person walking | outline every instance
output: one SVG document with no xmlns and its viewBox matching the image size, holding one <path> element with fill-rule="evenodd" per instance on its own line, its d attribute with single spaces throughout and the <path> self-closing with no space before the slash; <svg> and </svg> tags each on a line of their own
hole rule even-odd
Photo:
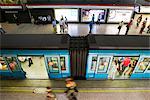
<svg viewBox="0 0 150 100">
<path fill-rule="evenodd" d="M 51 88 L 49 87 L 48 86 L 46 91 L 47 93 L 47 97 L 46 95 L 47 99 L 48 100 L 57 100 L 56 95 L 53 93 Z"/>
<path fill-rule="evenodd" d="M 147 28 L 147 30 L 148 28 L 147 33 L 150 33 L 150 23 Z"/>
<path fill-rule="evenodd" d="M 55 17 L 52 22 L 54 33 L 57 33 L 57 26 L 55 25 L 57 25 Z"/>
<path fill-rule="evenodd" d="M 101 15 L 99 12 L 97 23 L 100 25 Z"/>
<path fill-rule="evenodd" d="M 76 88 L 77 85 L 73 80 L 72 78 L 67 78 L 66 81 L 66 86 L 67 90 L 63 93 L 67 93 L 71 90 L 73 90 L 78 93 L 77 86 Z"/>
<path fill-rule="evenodd" d="M 119 34 L 122 27 L 124 24 L 122 20 L 119 24 L 118 29 L 119 30 L 118 33 Z"/>
<path fill-rule="evenodd" d="M 133 19 L 131 19 L 131 21 L 127 24 L 126 28 L 127 27 L 125 35 L 127 35 L 130 28 L 133 22 Z"/>
<path fill-rule="evenodd" d="M 91 34 L 93 27 L 93 22 L 92 20 L 89 24 L 90 31 L 88 32 Z"/>
<path fill-rule="evenodd" d="M 142 31 L 143 33 L 145 26 L 146 28 L 147 19 L 146 17 L 145 20 L 143 22 L 141 29 L 139 33 L 142 34 Z"/>
<path fill-rule="evenodd" d="M 142 20 L 142 14 L 139 18 L 138 16 L 137 23 L 137 27 L 139 27 L 139 25 Z"/>
<path fill-rule="evenodd" d="M 0 25 L 0 32 L 1 34 L 5 34 L 6 32 L 2 27 L 1 22 Z"/>
<path fill-rule="evenodd" d="M 31 23 L 34 24 L 35 24 L 35 20 L 33 16 L 31 16 Z"/>
</svg>

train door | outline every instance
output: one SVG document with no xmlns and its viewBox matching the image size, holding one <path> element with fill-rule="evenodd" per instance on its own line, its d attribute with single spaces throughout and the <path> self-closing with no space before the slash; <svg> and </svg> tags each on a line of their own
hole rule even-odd
<svg viewBox="0 0 150 100">
<path fill-rule="evenodd" d="M 150 79 L 150 56 L 140 56 L 139 60 L 135 68 L 135 71 L 134 69 L 132 76 L 131 74 L 131 79 L 142 79 L 143 78 Z"/>
<path fill-rule="evenodd" d="M 88 63 L 87 67 L 88 65 L 87 69 L 86 78 L 90 78 L 101 79 L 107 79 L 107 75 L 108 77 L 107 73 L 110 63 L 112 60 L 112 56 L 107 56 L 103 55 L 105 56 L 101 55 L 92 55 L 91 56 L 90 55 L 88 59 Z"/>
<path fill-rule="evenodd" d="M 25 77 L 25 73 L 22 69 L 18 60 L 16 56 L 2 56 L 4 57 L 0 57 L 1 61 L 1 69 L 6 71 L 4 72 L 6 73 L 2 73 L 2 78 L 4 75 L 4 79 L 24 79 Z"/>
<path fill-rule="evenodd" d="M 50 78 L 64 78 L 70 76 L 69 61 L 69 56 L 67 55 L 50 55 L 52 56 L 47 56 L 45 57 L 47 66 L 48 73 Z"/>
<path fill-rule="evenodd" d="M 49 79 L 48 74 L 46 68 L 45 62 L 44 60 L 44 56 L 40 55 L 20 55 L 19 54 L 18 59 L 20 63 L 22 68 L 26 74 L 26 78 L 29 79 Z"/>
</svg>

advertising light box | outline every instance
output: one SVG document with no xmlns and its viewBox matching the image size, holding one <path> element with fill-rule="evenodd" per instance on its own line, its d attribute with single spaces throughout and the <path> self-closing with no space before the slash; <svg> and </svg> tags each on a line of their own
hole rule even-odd
<svg viewBox="0 0 150 100">
<path fill-rule="evenodd" d="M 56 20 L 58 20 L 59 21 L 63 15 L 63 19 L 64 18 L 66 17 L 68 21 L 69 23 L 69 21 L 73 21 L 77 22 L 78 20 L 78 9 L 57 9 L 53 10 L 55 11 L 55 16 Z"/>
<path fill-rule="evenodd" d="M 121 21 L 125 22 L 129 22 L 131 19 L 133 11 L 131 10 L 111 10 L 109 11 L 108 22 L 121 22 Z"/>
<path fill-rule="evenodd" d="M 99 21 L 104 22 L 105 20 L 105 10 L 98 10 L 86 9 L 82 9 L 81 12 L 81 21 L 84 22 L 88 22 L 92 20 L 93 13 L 95 17 L 94 20 L 96 22 L 97 22 L 99 14 L 100 14 L 100 18 L 101 20 Z"/>
<path fill-rule="evenodd" d="M 150 13 L 150 6 L 141 6 L 140 9 L 140 13 Z"/>
</svg>

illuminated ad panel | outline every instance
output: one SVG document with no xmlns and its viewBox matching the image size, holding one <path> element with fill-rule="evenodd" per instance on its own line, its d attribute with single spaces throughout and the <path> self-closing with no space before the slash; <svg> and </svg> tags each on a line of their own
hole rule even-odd
<svg viewBox="0 0 150 100">
<path fill-rule="evenodd" d="M 140 13 L 150 13 L 150 6 L 141 6 L 140 9 Z"/>
<path fill-rule="evenodd" d="M 129 22 L 131 19 L 131 18 L 133 11 L 131 10 L 111 10 L 109 11 L 108 22 L 121 22 L 121 21 L 125 22 Z"/>
<path fill-rule="evenodd" d="M 104 22 L 105 20 L 105 10 L 99 10 L 85 9 L 81 9 L 81 21 L 84 22 L 88 22 L 92 20 L 93 13 L 95 17 L 94 20 L 96 23 L 98 19 L 99 16 L 100 18 L 100 22 Z M 100 13 L 100 17 L 99 15 Z"/>
<path fill-rule="evenodd" d="M 66 17 L 68 21 L 71 21 L 69 22 L 74 21 L 78 21 L 78 9 L 56 9 L 53 11 L 55 11 L 55 15 L 56 21 L 57 19 L 59 21 L 62 17 L 62 15 L 64 19 Z"/>
</svg>

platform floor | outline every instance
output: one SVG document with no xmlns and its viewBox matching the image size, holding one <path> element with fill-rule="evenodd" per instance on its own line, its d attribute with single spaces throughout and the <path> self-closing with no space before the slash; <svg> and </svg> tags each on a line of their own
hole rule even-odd
<svg viewBox="0 0 150 100">
<path fill-rule="evenodd" d="M 3 30 L 4 29 L 7 33 L 5 34 L 54 34 L 53 32 L 53 28 L 51 24 L 43 25 L 24 24 L 21 24 L 18 26 L 15 24 L 2 23 Z M 125 35 L 126 29 L 126 24 L 124 24 L 119 34 L 118 33 L 118 24 L 105 24 L 97 25 L 99 24 L 94 24 L 94 25 L 93 29 L 92 34 L 102 34 L 109 35 L 107 34 L 116 35 Z M 147 27 L 150 23 L 149 18 L 150 18 L 150 14 L 145 14 L 144 13 L 143 18 L 138 28 L 136 28 L 136 21 L 138 17 L 139 15 L 140 17 L 139 13 L 137 16 L 136 14 L 132 25 L 128 33 L 128 35 L 150 35 L 150 34 L 145 33 L 147 32 Z M 71 36 L 84 36 L 88 34 L 89 34 L 89 24 L 83 24 L 79 23 L 81 24 L 69 24 L 68 27 L 68 34 Z M 145 28 L 143 33 L 141 34 L 139 34 L 139 33 L 142 23 L 147 16 L 148 20 L 148 21 L 146 25 L 146 28 Z M 60 32 L 60 28 L 58 24 L 57 27 L 57 34 L 63 34 L 61 33 Z"/>
</svg>

